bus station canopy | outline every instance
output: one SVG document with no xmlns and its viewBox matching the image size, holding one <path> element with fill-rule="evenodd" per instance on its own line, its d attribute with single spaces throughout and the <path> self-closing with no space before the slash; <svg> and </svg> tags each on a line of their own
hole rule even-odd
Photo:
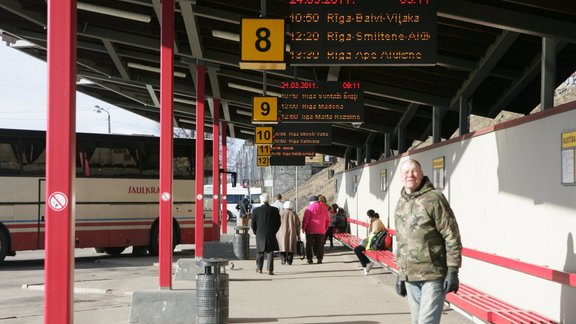
<svg viewBox="0 0 576 324">
<path fill-rule="evenodd" d="M 441 118 L 440 138 L 449 138 L 460 126 L 460 97 L 466 98 L 472 114 L 492 118 L 504 110 L 527 115 L 540 103 L 543 39 L 555 41 L 556 64 L 553 70 L 555 88 L 576 70 L 576 2 L 555 0 L 438 0 L 437 5 L 437 63 L 431 66 L 347 66 L 343 65 L 287 67 L 286 70 L 270 70 L 266 72 L 266 91 L 279 93 L 281 83 L 288 81 L 360 81 L 364 89 L 365 121 L 358 127 L 345 123 L 333 123 L 331 145 L 315 147 L 316 152 L 342 157 L 356 154 L 357 150 L 368 151 L 371 159 L 378 159 L 384 154 L 385 138 L 389 138 L 390 150 L 402 149 L 397 135 L 405 136 L 405 143 L 427 140 L 432 134 L 435 106 L 437 118 Z M 221 117 L 228 122 L 228 136 L 250 140 L 255 127 L 251 122 L 252 99 L 263 86 L 263 71 L 240 69 L 240 23 L 242 18 L 258 18 L 264 11 L 260 0 L 175 0 L 175 74 L 174 113 L 177 126 L 193 129 L 195 118 L 195 81 L 197 64 L 205 64 L 208 75 L 206 94 L 209 99 L 205 114 L 208 127 L 212 120 L 212 98 L 220 99 Z M 159 121 L 160 75 L 160 0 L 79 0 L 78 5 L 77 30 L 77 90 L 148 118 Z M 0 29 L 2 40 L 14 48 L 42 60 L 46 60 L 46 2 L 34 0 L 1 0 L 0 5 Z M 265 4 L 266 18 L 288 18 L 290 1 L 267 0 Z"/>
</svg>

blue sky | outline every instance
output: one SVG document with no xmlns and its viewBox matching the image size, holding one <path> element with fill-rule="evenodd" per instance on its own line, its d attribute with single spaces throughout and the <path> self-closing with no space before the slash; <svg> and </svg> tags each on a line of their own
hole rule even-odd
<svg viewBox="0 0 576 324">
<path fill-rule="evenodd" d="M 45 130 L 47 113 L 47 67 L 46 63 L 0 43 L 0 128 L 36 129 Z M 158 135 L 159 131 L 158 123 L 127 111 L 100 100 L 77 92 L 77 121 L 76 128 L 78 132 L 107 133 L 107 113 L 95 113 L 95 105 L 108 109 L 110 116 L 112 133 L 121 134 L 149 134 Z"/>
</svg>

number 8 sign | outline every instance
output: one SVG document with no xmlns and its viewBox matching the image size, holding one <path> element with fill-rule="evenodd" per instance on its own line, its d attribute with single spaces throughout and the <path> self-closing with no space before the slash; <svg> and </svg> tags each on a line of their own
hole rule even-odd
<svg viewBox="0 0 576 324">
<path fill-rule="evenodd" d="M 277 63 L 284 62 L 285 52 L 285 21 L 282 19 L 256 18 L 243 18 L 241 21 L 241 69 L 243 62 L 275 62 Z"/>
</svg>

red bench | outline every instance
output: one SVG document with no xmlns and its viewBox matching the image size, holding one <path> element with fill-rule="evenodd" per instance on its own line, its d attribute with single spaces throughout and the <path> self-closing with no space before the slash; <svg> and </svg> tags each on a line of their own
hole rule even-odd
<svg viewBox="0 0 576 324">
<path fill-rule="evenodd" d="M 502 324 L 539 323 L 559 323 L 550 319 L 530 311 L 521 309 L 497 299 L 463 283 L 461 283 L 457 294 L 451 293 L 446 296 L 446 301 L 452 305 L 481 320 L 490 323 Z M 369 250 L 364 252 L 369 258 L 387 267 L 392 271 L 397 272 L 396 260 L 392 251 L 381 251 Z M 350 234 L 346 233 L 338 233 L 333 236 L 342 243 L 352 249 L 360 244 L 361 239 Z"/>
</svg>

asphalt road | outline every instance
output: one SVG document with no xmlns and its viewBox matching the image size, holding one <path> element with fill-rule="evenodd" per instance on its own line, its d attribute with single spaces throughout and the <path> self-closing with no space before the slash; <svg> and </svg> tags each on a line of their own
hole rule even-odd
<svg viewBox="0 0 576 324">
<path fill-rule="evenodd" d="M 104 254 L 96 253 L 94 249 L 75 249 L 74 290 L 74 311 L 75 323 L 127 323 L 131 302 L 131 295 L 120 287 L 124 281 L 127 285 L 132 280 L 137 280 L 144 277 L 153 279 L 157 274 L 157 257 L 145 256 L 132 256 L 129 248 L 121 256 L 111 256 Z M 8 257 L 0 267 L 0 323 L 5 324 L 44 323 L 44 251 L 20 251 L 16 257 Z M 83 318 L 84 316 L 93 317 L 95 313 L 105 314 L 109 320 L 96 321 L 92 318 Z M 158 286 L 158 280 L 152 280 L 141 285 L 152 289 Z M 175 260 L 186 253 L 177 251 L 174 256 Z M 111 285 L 117 289 L 112 290 L 108 288 L 113 280 L 119 282 Z"/>
</svg>

